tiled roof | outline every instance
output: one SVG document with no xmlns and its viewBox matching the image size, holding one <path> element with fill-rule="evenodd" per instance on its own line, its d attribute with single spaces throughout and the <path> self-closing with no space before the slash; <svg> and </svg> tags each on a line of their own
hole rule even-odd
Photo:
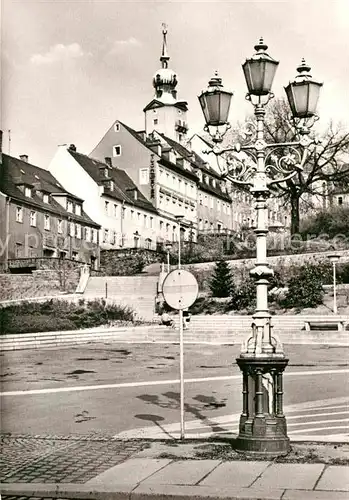
<svg viewBox="0 0 349 500">
<path fill-rule="evenodd" d="M 187 149 L 182 145 L 172 139 L 160 134 L 167 143 L 181 156 L 191 163 L 194 168 L 199 169 L 205 173 L 213 177 L 216 181 L 220 179 L 220 177 L 212 168 L 208 166 L 200 156 L 194 152 L 192 152 Z M 211 184 L 207 184 L 198 180 L 198 182 L 200 189 L 204 190 L 229 202 L 231 202 L 231 198 L 228 194 L 223 192 L 218 186 L 215 187 Z"/>
<path fill-rule="evenodd" d="M 111 167 L 105 163 L 98 160 L 72 150 L 68 149 L 68 151 L 71 155 L 98 185 L 104 186 L 104 193 L 112 198 L 113 198 L 152 212 L 157 213 L 157 211 L 150 201 L 143 195 L 125 171 L 114 167 Z M 100 172 L 100 168 L 108 168 L 109 173 L 108 177 L 101 177 Z M 106 182 L 111 180 L 115 183 L 113 191 L 109 188 Z M 137 199 L 134 199 L 130 193 L 130 191 L 137 191 Z"/>
<path fill-rule="evenodd" d="M 100 227 L 82 210 L 81 216 L 69 212 L 55 200 L 51 196 L 50 203 L 45 203 L 36 191 L 42 191 L 48 194 L 64 195 L 80 202 L 84 201 L 64 189 L 64 188 L 49 171 L 40 168 L 20 159 L 10 156 L 6 154 L 2 154 L 2 163 L 0 167 L 0 191 L 17 201 L 54 214 L 70 218 L 74 220 L 86 223 L 96 227 Z M 32 197 L 28 198 L 18 186 L 25 185 L 34 187 Z"/>
</svg>

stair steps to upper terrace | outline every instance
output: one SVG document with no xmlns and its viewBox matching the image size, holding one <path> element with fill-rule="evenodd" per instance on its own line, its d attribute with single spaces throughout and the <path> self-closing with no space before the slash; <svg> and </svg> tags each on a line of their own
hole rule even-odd
<svg viewBox="0 0 349 500">
<path fill-rule="evenodd" d="M 107 298 L 118 304 L 131 307 L 136 312 L 136 318 L 148 321 L 152 321 L 155 314 L 155 303 L 157 291 L 158 276 L 140 276 L 97 277 L 90 277 L 83 295 L 85 299 Z"/>
</svg>

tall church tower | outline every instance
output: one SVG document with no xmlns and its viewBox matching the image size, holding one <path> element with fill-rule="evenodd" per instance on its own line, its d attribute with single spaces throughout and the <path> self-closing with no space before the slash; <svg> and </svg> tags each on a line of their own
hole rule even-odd
<svg viewBox="0 0 349 500">
<path fill-rule="evenodd" d="M 145 120 L 145 130 L 147 135 L 151 134 L 154 130 L 178 142 L 185 142 L 186 136 L 188 130 L 187 121 L 187 113 L 188 107 L 186 101 L 178 101 L 176 87 L 178 82 L 176 73 L 168 67 L 169 58 L 167 50 L 167 42 L 166 38 L 167 32 L 167 26 L 163 23 L 162 28 L 163 40 L 161 58 L 160 56 L 161 68 L 155 74 L 153 78 L 153 86 L 155 90 L 155 95 L 151 102 L 144 108 Z"/>
</svg>

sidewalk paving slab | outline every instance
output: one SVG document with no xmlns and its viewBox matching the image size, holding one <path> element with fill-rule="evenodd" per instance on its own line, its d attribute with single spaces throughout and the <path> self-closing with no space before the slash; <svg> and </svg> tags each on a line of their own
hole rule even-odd
<svg viewBox="0 0 349 500">
<path fill-rule="evenodd" d="M 321 490 L 338 491 L 349 491 L 349 472 L 348 467 L 342 466 L 328 466 L 321 477 L 315 489 Z M 347 493 L 349 500 L 349 492 L 348 495 Z"/>
<path fill-rule="evenodd" d="M 251 486 L 262 473 L 270 466 L 270 462 L 258 461 L 237 461 L 233 462 L 226 462 L 222 463 L 210 474 L 201 482 L 201 486 L 207 486 L 219 488 L 223 485 L 227 487 L 244 488 Z"/>
<path fill-rule="evenodd" d="M 207 486 L 151 485 L 141 484 L 131 493 L 131 500 L 221 500 L 281 500 L 284 490 L 282 489 L 270 489 L 270 490 L 258 488 L 234 488 L 221 485 L 219 488 L 211 486 Z"/>
<path fill-rule="evenodd" d="M 289 489 L 305 489 L 310 490 L 314 489 L 317 481 L 325 466 L 324 464 L 305 464 L 283 463 L 274 463 L 269 467 L 268 467 L 259 479 L 254 484 L 254 486 L 258 486 L 262 488 L 271 487 Z"/>
<path fill-rule="evenodd" d="M 347 492 L 331 491 L 325 491 L 303 490 L 286 490 L 283 496 L 282 495 L 282 500 L 348 500 L 349 497 Z"/>
<path fill-rule="evenodd" d="M 200 461 L 196 460 L 179 460 L 171 463 L 160 470 L 147 479 L 142 482 L 142 484 L 150 484 L 150 483 L 159 485 L 163 484 L 168 485 L 195 485 L 198 483 L 215 469 L 221 462 L 218 460 L 204 460 Z"/>
<path fill-rule="evenodd" d="M 85 483 L 87 485 L 91 487 L 99 487 L 102 483 L 103 485 L 124 484 L 133 484 L 134 486 L 151 476 L 171 462 L 169 459 L 154 459 L 132 458 L 111 468 Z"/>
</svg>

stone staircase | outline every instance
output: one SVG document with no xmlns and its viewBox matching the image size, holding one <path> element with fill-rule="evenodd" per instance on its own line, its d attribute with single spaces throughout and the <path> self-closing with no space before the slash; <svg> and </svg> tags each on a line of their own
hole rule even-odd
<svg viewBox="0 0 349 500">
<path fill-rule="evenodd" d="M 155 316 L 155 302 L 157 291 L 158 276 L 140 276 L 105 277 L 90 277 L 83 295 L 85 299 L 89 300 L 97 298 L 106 298 L 118 304 L 129 306 L 135 311 L 137 319 L 142 319 L 146 321 L 153 321 Z"/>
</svg>

